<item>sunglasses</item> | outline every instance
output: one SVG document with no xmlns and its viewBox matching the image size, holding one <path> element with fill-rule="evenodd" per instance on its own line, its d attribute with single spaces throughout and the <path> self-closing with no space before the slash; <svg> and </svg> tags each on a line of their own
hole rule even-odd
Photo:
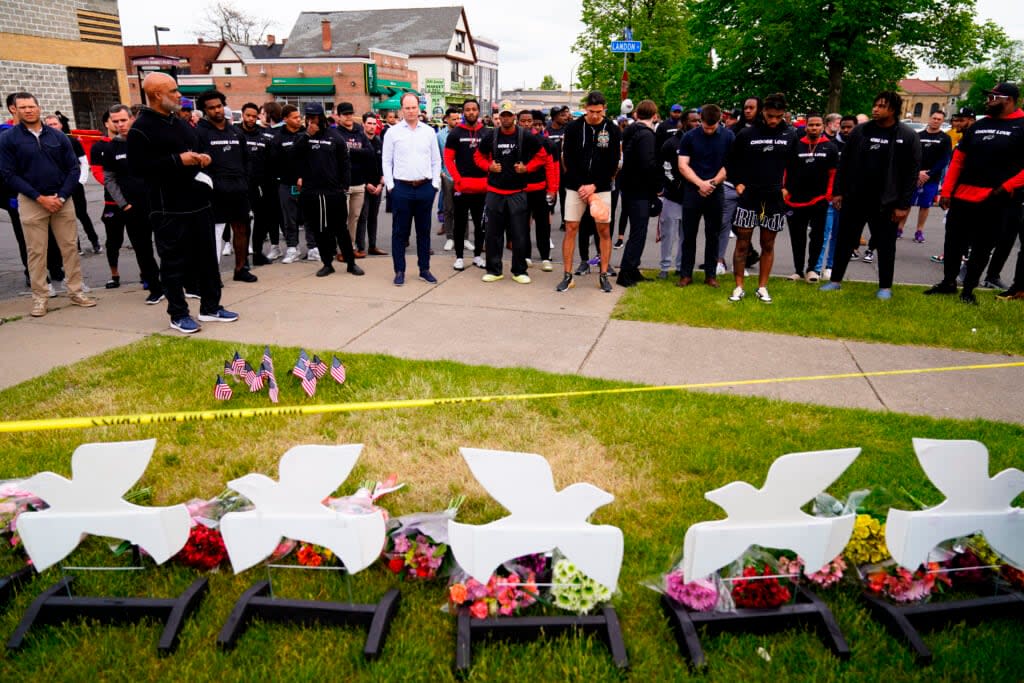
<svg viewBox="0 0 1024 683">
<path fill-rule="evenodd" d="M 986 99 L 990 101 L 994 101 L 1010 99 L 1008 95 L 996 94 L 991 93 L 986 95 Z"/>
</svg>

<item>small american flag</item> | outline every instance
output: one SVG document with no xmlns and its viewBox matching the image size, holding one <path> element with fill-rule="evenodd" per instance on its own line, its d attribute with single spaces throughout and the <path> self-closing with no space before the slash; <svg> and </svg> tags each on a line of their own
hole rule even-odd
<svg viewBox="0 0 1024 683">
<path fill-rule="evenodd" d="M 307 368 L 305 377 L 301 380 L 301 385 L 307 396 L 312 397 L 316 390 L 317 380 L 311 368 Z"/>
<path fill-rule="evenodd" d="M 300 354 L 291 373 L 300 379 L 305 377 L 307 369 L 309 368 L 309 359 L 305 351 L 301 349 Z"/>
<path fill-rule="evenodd" d="M 245 360 L 241 358 L 238 352 L 236 351 L 232 360 L 231 367 L 231 373 L 237 377 L 241 378 L 247 364 Z"/>
<path fill-rule="evenodd" d="M 320 359 L 318 355 L 314 355 L 310 366 L 318 380 L 326 374 L 328 369 L 325 362 Z"/>
<path fill-rule="evenodd" d="M 346 379 L 346 371 L 344 366 L 336 356 L 333 356 L 330 371 L 331 376 L 340 384 L 344 383 Z"/>
<path fill-rule="evenodd" d="M 231 361 L 224 361 L 224 368 L 223 373 L 225 377 L 229 376 L 233 374 L 233 370 L 232 366 Z"/>
<path fill-rule="evenodd" d="M 214 390 L 214 397 L 218 400 L 229 400 L 232 396 L 232 388 L 224 381 L 220 375 L 218 374 Z"/>
<path fill-rule="evenodd" d="M 278 403 L 279 397 L 279 391 L 278 386 L 272 374 L 268 379 L 268 391 L 270 399 L 272 403 Z"/>
<path fill-rule="evenodd" d="M 259 374 L 265 379 L 274 376 L 272 365 L 268 365 L 265 361 L 261 363 L 259 370 Z"/>
<path fill-rule="evenodd" d="M 250 365 L 246 361 L 245 373 L 244 377 L 245 381 L 249 387 L 250 392 L 258 392 L 263 388 L 264 380 L 262 373 L 255 372 Z"/>
<path fill-rule="evenodd" d="M 273 372 L 273 363 L 270 351 L 269 346 L 265 346 L 262 359 L 262 364 L 265 364 L 272 374 Z"/>
</svg>

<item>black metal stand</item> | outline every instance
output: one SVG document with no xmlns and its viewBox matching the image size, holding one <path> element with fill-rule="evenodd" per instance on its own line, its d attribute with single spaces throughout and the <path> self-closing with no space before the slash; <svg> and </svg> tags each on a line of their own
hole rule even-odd
<svg viewBox="0 0 1024 683">
<path fill-rule="evenodd" d="M 171 599 L 94 597 L 75 597 L 70 595 L 70 587 L 74 577 L 65 576 L 36 599 L 26 612 L 7 645 L 8 649 L 19 650 L 23 645 L 25 637 L 34 625 L 55 625 L 77 618 L 95 619 L 103 623 L 130 623 L 149 618 L 165 622 L 158 646 L 158 653 L 164 655 L 172 653 L 177 647 L 183 622 L 197 609 L 208 589 L 208 582 L 206 578 L 197 579 L 179 597 Z"/>
<path fill-rule="evenodd" d="M 20 569 L 6 576 L 0 578 L 0 605 L 6 605 L 12 598 L 15 591 L 24 583 L 29 580 L 34 573 L 34 568 L 30 565 L 26 565 Z"/>
<path fill-rule="evenodd" d="M 965 621 L 973 623 L 995 618 L 1015 618 L 1024 621 L 1024 593 L 996 587 L 995 595 L 959 600 L 906 605 L 894 605 L 879 597 L 868 593 L 861 594 L 874 617 L 882 622 L 892 636 L 905 641 L 914 652 L 916 664 L 924 666 L 932 663 L 933 655 L 920 635 L 919 630 L 934 630 L 952 621 Z"/>
<path fill-rule="evenodd" d="M 615 666 L 624 670 L 629 668 L 629 662 L 617 614 L 612 606 L 604 606 L 599 614 L 582 616 L 503 617 L 480 619 L 472 619 L 468 607 L 459 607 L 457 615 L 456 674 L 463 675 L 468 673 L 471 663 L 473 637 L 488 636 L 515 641 L 534 640 L 544 635 L 557 635 L 570 629 L 598 635 L 609 649 Z"/>
<path fill-rule="evenodd" d="M 233 649 L 253 618 L 279 623 L 324 624 L 338 626 L 359 625 L 368 627 L 368 634 L 363 653 L 367 659 L 376 659 L 380 655 L 393 618 L 397 612 L 401 593 L 396 589 L 390 589 L 376 604 L 360 604 L 268 598 L 271 586 L 269 581 L 261 581 L 245 592 L 238 601 L 218 636 L 218 645 L 225 649 Z"/>
<path fill-rule="evenodd" d="M 797 586 L 795 604 L 765 609 L 751 609 L 741 608 L 731 612 L 691 612 L 664 594 L 661 601 L 664 611 L 668 614 L 681 652 L 694 667 L 706 667 L 705 657 L 696 626 L 704 626 L 714 633 L 725 631 L 770 632 L 806 623 L 813 625 L 823 643 L 841 660 L 850 659 L 850 650 L 830 609 L 817 595 L 801 586 Z"/>
</svg>

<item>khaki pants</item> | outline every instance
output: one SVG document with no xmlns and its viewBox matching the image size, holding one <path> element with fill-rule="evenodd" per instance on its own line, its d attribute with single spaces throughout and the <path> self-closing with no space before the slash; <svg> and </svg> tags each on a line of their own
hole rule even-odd
<svg viewBox="0 0 1024 683">
<path fill-rule="evenodd" d="M 359 218 L 365 198 L 365 184 L 349 187 L 347 199 L 348 204 L 347 227 L 352 243 L 355 244 L 356 236 L 356 230 Z"/>
<path fill-rule="evenodd" d="M 34 300 L 46 300 L 48 296 L 46 263 L 47 259 L 48 232 L 51 227 L 57 244 L 60 249 L 64 265 L 67 289 L 70 294 L 82 294 L 82 279 L 80 263 L 77 247 L 77 225 L 73 202 L 67 201 L 60 210 L 52 214 L 34 200 L 23 194 L 18 194 L 19 215 L 22 222 L 28 257 L 28 267 Z"/>
</svg>

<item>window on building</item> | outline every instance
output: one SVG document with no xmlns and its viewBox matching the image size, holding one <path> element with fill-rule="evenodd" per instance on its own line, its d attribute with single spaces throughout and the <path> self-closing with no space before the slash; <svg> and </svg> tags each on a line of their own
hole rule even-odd
<svg viewBox="0 0 1024 683">
<path fill-rule="evenodd" d="M 456 62 L 451 62 L 451 81 L 454 83 L 458 83 L 460 80 L 460 73 L 459 64 Z"/>
<path fill-rule="evenodd" d="M 456 30 L 455 35 L 455 51 L 460 52 L 466 52 L 466 36 L 465 32 Z"/>
<path fill-rule="evenodd" d="M 923 110 L 923 103 L 919 102 L 914 105 L 914 112 L 913 117 L 918 118 L 922 116 Z"/>
<path fill-rule="evenodd" d="M 931 104 L 929 116 L 940 110 L 941 106 L 938 102 L 935 102 Z"/>
<path fill-rule="evenodd" d="M 232 75 L 232 67 L 225 67 L 224 70 L 224 75 Z"/>
</svg>

